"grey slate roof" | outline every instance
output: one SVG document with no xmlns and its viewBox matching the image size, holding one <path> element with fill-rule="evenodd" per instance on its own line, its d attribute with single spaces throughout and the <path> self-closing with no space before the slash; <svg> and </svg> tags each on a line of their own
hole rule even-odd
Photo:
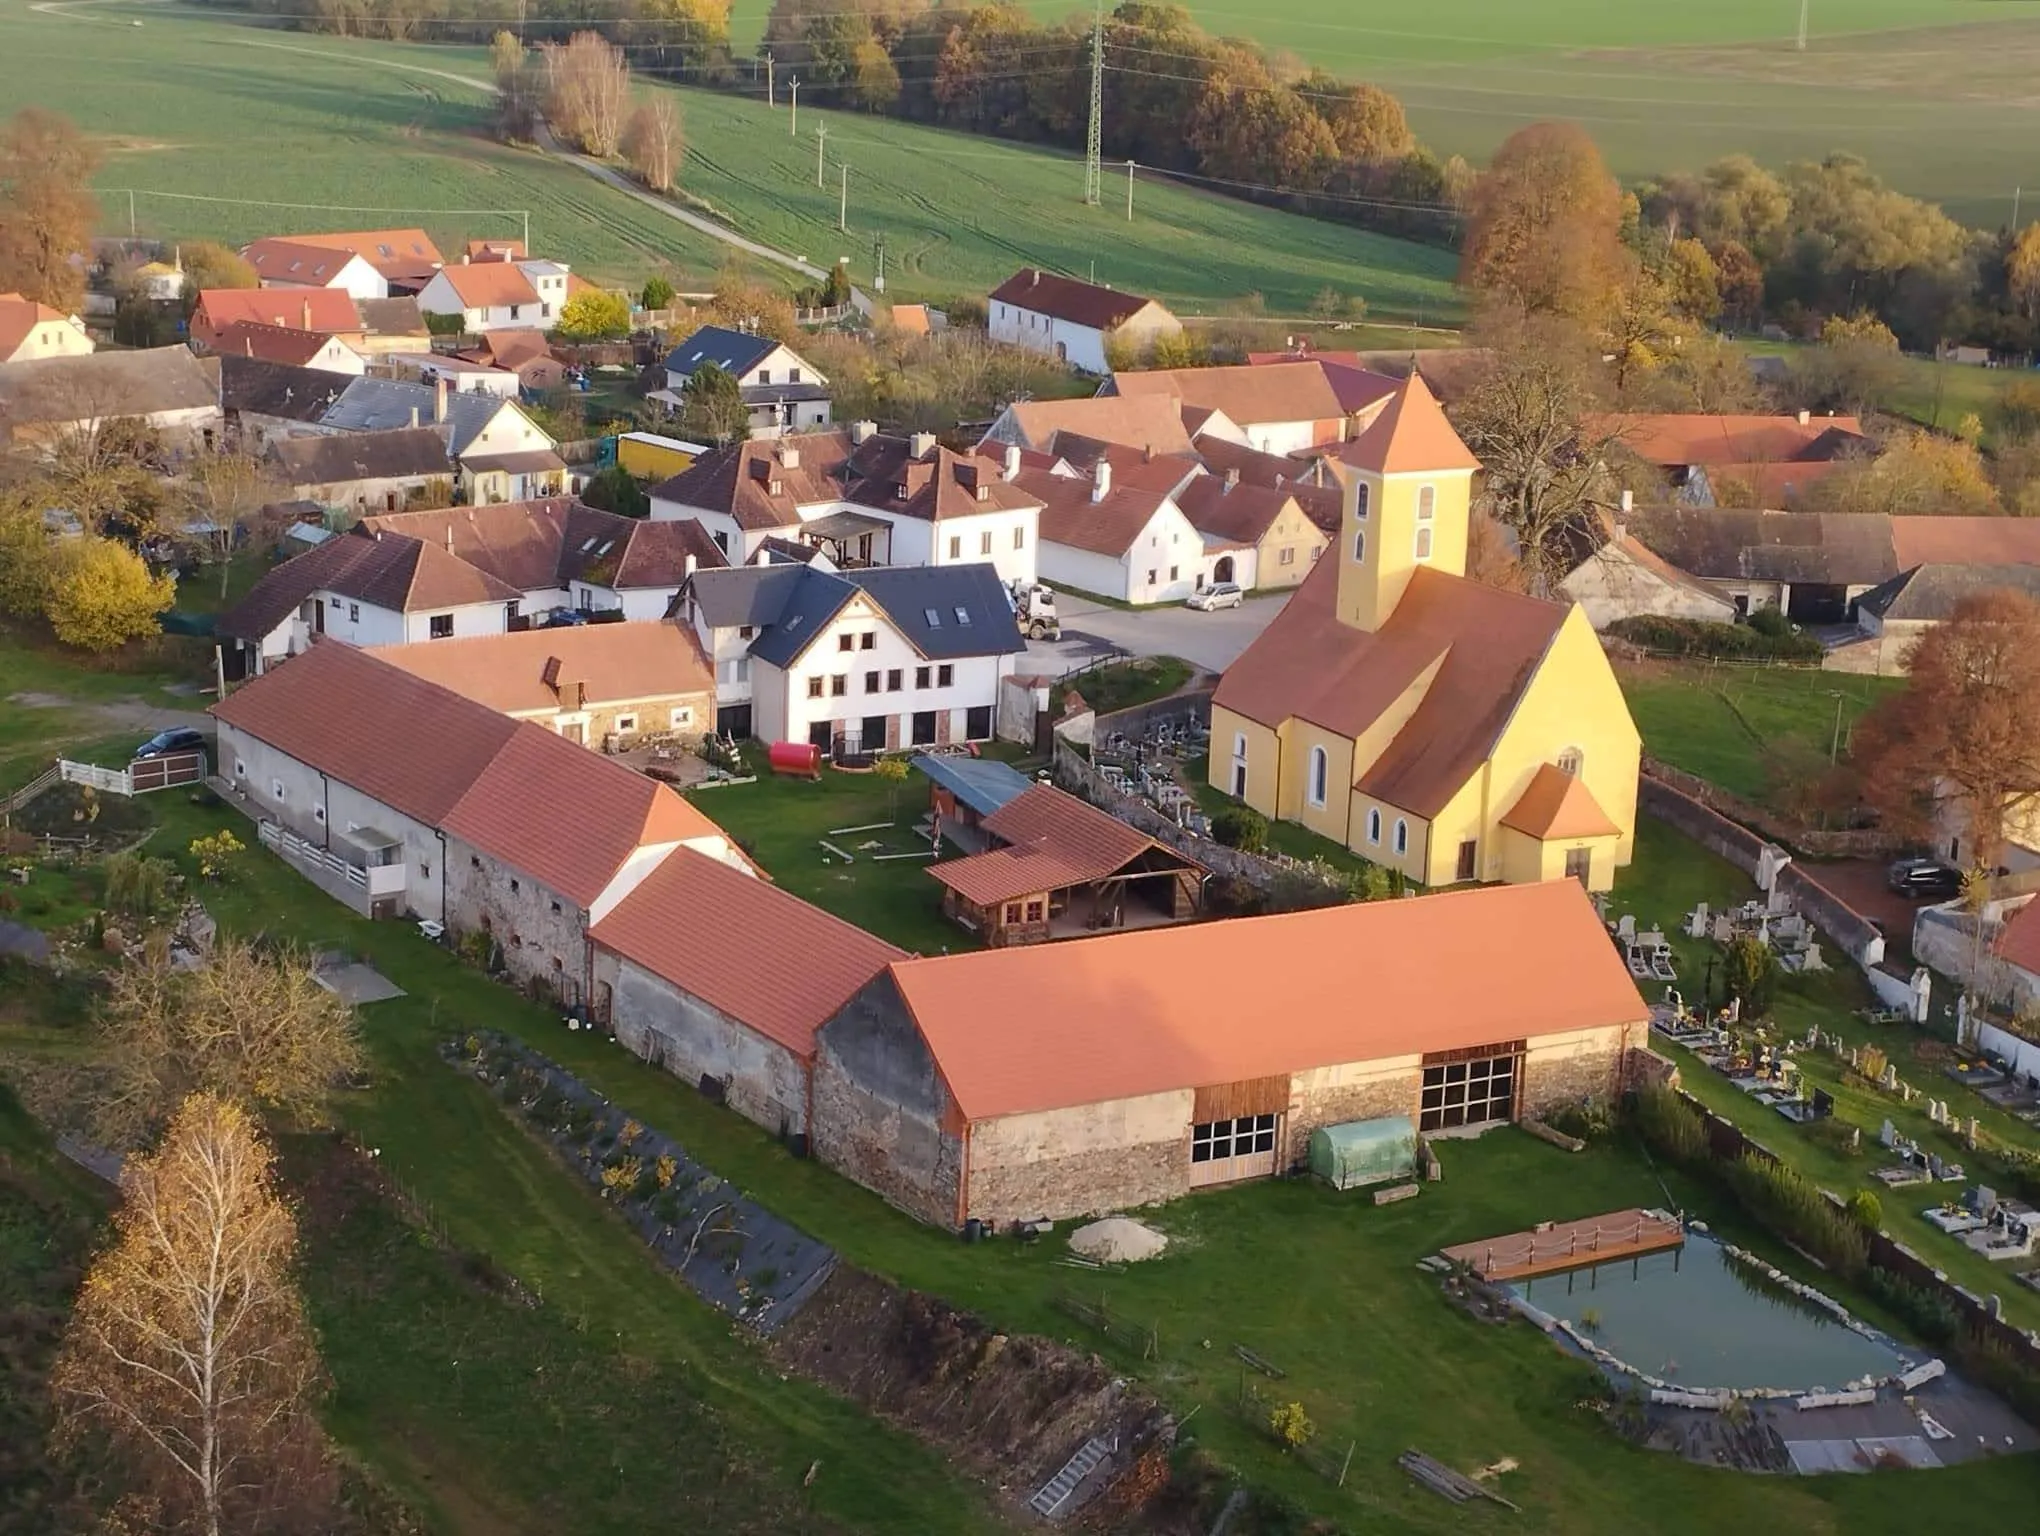
<svg viewBox="0 0 2040 1536">
<path fill-rule="evenodd" d="M 405 428 L 385 432 L 343 433 L 288 438 L 273 444 L 270 453 L 289 485 L 331 484 L 374 479 L 399 479 L 450 474 L 452 469 L 441 435 L 431 427 Z"/>
<path fill-rule="evenodd" d="M 220 374 L 216 360 L 199 358 L 182 346 L 141 350 L 111 351 L 0 364 L 0 424 L 59 423 L 220 407 Z"/>
<path fill-rule="evenodd" d="M 349 376 L 229 353 L 218 358 L 221 370 L 221 405 L 228 414 L 253 414 L 317 425 L 350 381 Z"/>
<path fill-rule="evenodd" d="M 2007 588 L 2040 598 L 2040 567 L 2028 565 L 1981 565 L 1925 564 L 1900 574 L 1857 599 L 1859 608 L 1890 622 L 1940 622 L 1949 619 L 1960 600 L 1982 590 Z"/>
<path fill-rule="evenodd" d="M 751 649 L 752 656 L 782 668 L 794 662 L 860 589 L 922 654 L 933 660 L 1020 653 L 1026 645 L 1014 621 L 1011 604 L 992 564 L 975 563 L 934 567 L 887 567 L 828 573 L 807 566 L 771 565 L 697 571 L 688 586 L 703 616 L 715 629 L 752 624 L 763 630 Z"/>
<path fill-rule="evenodd" d="M 435 424 L 436 389 L 416 382 L 363 377 L 351 379 L 321 421 L 329 429 L 360 432 L 388 430 L 413 426 L 413 412 L 420 427 Z M 446 396 L 447 451 L 456 459 L 463 456 L 479 434 L 509 402 L 495 396 L 449 391 Z"/>
<path fill-rule="evenodd" d="M 1665 507 L 1634 510 L 1624 518 L 1628 531 L 1654 553 L 1692 575 L 1713 580 L 1749 579 L 1865 586 L 1889 581 L 1899 570 L 1890 518 L 1882 514 L 1806 513 L 1705 508 Z"/>
<path fill-rule="evenodd" d="M 681 341 L 666 357 L 665 366 L 669 372 L 689 376 L 704 363 L 714 363 L 738 377 L 755 366 L 780 344 L 771 339 L 715 326 L 704 326 Z"/>
</svg>

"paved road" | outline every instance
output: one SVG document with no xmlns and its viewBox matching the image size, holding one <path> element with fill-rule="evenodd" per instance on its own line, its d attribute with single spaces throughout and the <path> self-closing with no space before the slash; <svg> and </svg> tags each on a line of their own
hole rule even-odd
<svg viewBox="0 0 2040 1536">
<path fill-rule="evenodd" d="M 1209 671 L 1223 672 L 1287 605 L 1288 594 L 1250 598 L 1238 608 L 1208 613 L 1177 606 L 1134 610 L 1116 608 L 1073 595 L 1059 593 L 1057 604 L 1068 646 L 1075 637 L 1087 638 L 1138 656 L 1174 655 Z M 1080 652 L 1067 665 L 1075 667 L 1090 657 Z"/>
</svg>

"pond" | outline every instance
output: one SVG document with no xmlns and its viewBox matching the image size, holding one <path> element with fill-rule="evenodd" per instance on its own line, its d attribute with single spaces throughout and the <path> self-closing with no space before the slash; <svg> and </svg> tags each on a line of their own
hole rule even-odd
<svg viewBox="0 0 2040 1536">
<path fill-rule="evenodd" d="M 1852 1330 L 1732 1260 L 1711 1240 L 1691 1235 L 1682 1249 L 1512 1283 L 1508 1289 L 1545 1313 L 1562 1318 L 1638 1372 L 1688 1389 L 1734 1388 L 1840 1389 L 1849 1381 L 1901 1372 L 1909 1363 L 1892 1347 Z"/>
</svg>

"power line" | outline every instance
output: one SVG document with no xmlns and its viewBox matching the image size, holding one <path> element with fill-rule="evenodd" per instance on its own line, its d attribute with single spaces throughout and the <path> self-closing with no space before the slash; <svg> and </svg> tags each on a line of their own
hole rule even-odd
<svg viewBox="0 0 2040 1536">
<path fill-rule="evenodd" d="M 1087 129 L 1084 202 L 1091 207 L 1100 203 L 1102 183 L 1101 155 L 1102 135 L 1102 89 L 1104 61 L 1103 26 L 1103 0 L 1094 0 L 1094 21 L 1091 44 L 1091 70 L 1088 125 Z"/>
</svg>

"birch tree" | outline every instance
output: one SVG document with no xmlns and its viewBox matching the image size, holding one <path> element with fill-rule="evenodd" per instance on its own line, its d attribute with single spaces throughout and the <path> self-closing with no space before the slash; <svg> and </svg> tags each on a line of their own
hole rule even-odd
<svg viewBox="0 0 2040 1536">
<path fill-rule="evenodd" d="M 89 1269 L 53 1377 L 60 1446 L 104 1435 L 140 1494 L 159 1511 L 160 1529 L 214 1536 L 285 1528 L 330 1500 L 332 1474 L 311 1408 L 321 1379 L 317 1353 L 292 1274 L 297 1242 L 295 1221 L 274 1187 L 271 1150 L 246 1110 L 213 1095 L 196 1095 L 179 1108 L 157 1153 L 128 1161 L 112 1242 Z"/>
<path fill-rule="evenodd" d="M 541 46 L 546 90 L 546 116 L 553 129 L 584 153 L 603 159 L 617 153 L 629 103 L 630 69 L 623 51 L 594 32 L 579 32 L 563 44 L 546 43 Z"/>
<path fill-rule="evenodd" d="M 650 191 L 669 193 L 674 187 L 684 146 L 679 112 L 670 95 L 662 93 L 641 104 L 633 111 L 623 134 L 622 150 L 640 180 Z"/>
</svg>

